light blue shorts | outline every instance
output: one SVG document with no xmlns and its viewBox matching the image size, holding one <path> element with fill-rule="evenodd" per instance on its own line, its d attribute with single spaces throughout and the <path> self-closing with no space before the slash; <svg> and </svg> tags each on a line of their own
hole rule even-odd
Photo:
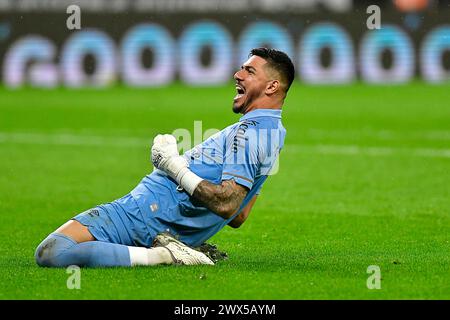
<svg viewBox="0 0 450 320">
<path fill-rule="evenodd" d="M 143 216 L 136 202 L 130 194 L 109 203 L 103 204 L 81 213 L 71 219 L 77 221 L 87 227 L 96 240 L 106 242 L 121 244 L 131 246 L 151 247 L 153 240 L 158 233 L 162 231 L 150 226 L 150 223 Z"/>
</svg>

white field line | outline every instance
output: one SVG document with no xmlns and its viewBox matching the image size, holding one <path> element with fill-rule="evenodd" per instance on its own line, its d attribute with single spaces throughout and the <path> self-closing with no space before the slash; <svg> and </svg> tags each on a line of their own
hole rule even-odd
<svg viewBox="0 0 450 320">
<path fill-rule="evenodd" d="M 64 134 L 26 133 L 5 133 L 0 132 L 0 143 L 54 145 L 79 146 L 121 147 L 126 148 L 131 147 L 150 148 L 153 138 L 148 139 L 128 137 L 116 137 Z M 287 144 L 283 151 L 287 153 L 306 154 L 336 155 L 355 156 L 370 156 L 374 157 L 403 155 L 420 157 L 443 158 L 450 158 L 450 149 L 439 148 L 389 147 L 376 147 L 352 145 L 342 145 L 320 144 L 313 145 L 293 144 Z"/>
<path fill-rule="evenodd" d="M 339 138 L 343 139 L 352 136 L 375 139 L 381 141 L 387 141 L 405 139 L 414 139 L 434 141 L 450 141 L 450 130 L 423 130 L 403 131 L 381 130 L 369 129 L 369 128 L 357 130 L 328 130 L 312 128 L 305 132 L 307 137 L 320 140 L 320 139 Z"/>
<path fill-rule="evenodd" d="M 415 148 L 409 147 L 410 148 L 392 147 L 372 147 L 352 145 L 331 145 L 327 144 L 309 145 L 294 145 L 286 145 L 284 151 L 291 153 L 306 154 L 339 155 L 352 156 L 370 156 L 374 157 L 389 156 L 395 156 L 399 155 L 420 157 L 443 158 L 450 158 L 450 149 L 419 148 Z"/>
<path fill-rule="evenodd" d="M 26 133 L 0 133 L 0 143 L 31 144 L 53 145 L 94 146 L 123 147 L 141 147 L 146 145 L 150 146 L 153 140 L 152 138 L 146 139 L 142 139 L 130 137 L 115 137 L 83 135 L 65 134 Z"/>
</svg>

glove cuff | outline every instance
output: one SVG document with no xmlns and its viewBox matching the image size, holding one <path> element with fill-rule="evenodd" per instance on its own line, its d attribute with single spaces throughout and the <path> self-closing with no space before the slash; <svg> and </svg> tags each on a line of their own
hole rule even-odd
<svg viewBox="0 0 450 320">
<path fill-rule="evenodd" d="M 190 170 L 187 168 L 183 168 L 177 175 L 176 180 L 179 184 L 188 194 L 192 196 L 195 190 L 198 185 L 203 179 L 198 176 Z"/>
</svg>

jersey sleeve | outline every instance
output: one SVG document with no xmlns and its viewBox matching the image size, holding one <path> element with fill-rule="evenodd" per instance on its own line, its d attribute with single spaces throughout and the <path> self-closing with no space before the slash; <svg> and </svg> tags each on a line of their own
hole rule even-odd
<svg viewBox="0 0 450 320">
<path fill-rule="evenodd" d="M 259 159 L 259 150 L 257 134 L 255 128 L 250 128 L 246 130 L 238 129 L 228 136 L 227 141 L 225 145 L 223 170 L 222 173 L 222 180 L 227 180 L 234 179 L 236 183 L 237 183 L 251 189 L 254 183 L 260 166 Z"/>
</svg>

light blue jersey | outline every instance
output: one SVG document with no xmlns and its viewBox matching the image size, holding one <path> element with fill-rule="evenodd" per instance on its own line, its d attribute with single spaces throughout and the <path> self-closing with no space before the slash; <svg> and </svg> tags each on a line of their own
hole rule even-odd
<svg viewBox="0 0 450 320">
<path fill-rule="evenodd" d="M 229 219 L 225 219 L 199 204 L 184 191 L 178 187 L 176 182 L 160 170 L 156 170 L 144 178 L 136 188 L 130 194 L 136 201 L 147 223 L 150 233 L 155 234 L 168 230 L 182 241 L 191 246 L 198 246 L 214 235 L 231 221 L 249 202 L 260 190 L 271 170 L 274 166 L 284 143 L 286 131 L 281 122 L 281 110 L 257 109 L 244 115 L 239 122 L 224 129 L 185 153 L 184 157 L 188 160 L 191 171 L 200 177 L 212 183 L 219 184 L 224 180 L 234 179 L 236 183 L 245 186 L 249 191 L 244 200 L 239 211 Z"/>
<path fill-rule="evenodd" d="M 267 177 L 276 166 L 276 161 L 283 146 L 286 132 L 281 122 L 281 110 L 257 109 L 246 114 L 236 123 L 219 132 L 185 153 L 184 157 L 188 160 L 190 169 L 200 177 L 218 185 L 224 180 L 234 179 L 236 183 L 244 186 L 249 190 L 238 212 L 229 219 L 224 219 L 198 203 L 177 185 L 175 181 L 160 170 L 156 170 L 147 176 L 128 194 L 112 202 L 103 204 L 79 214 L 73 218 L 89 228 L 92 235 L 99 241 L 134 246 L 151 247 L 154 238 L 161 232 L 168 231 L 190 246 L 199 246 L 228 224 L 249 202 L 259 192 Z"/>
</svg>

